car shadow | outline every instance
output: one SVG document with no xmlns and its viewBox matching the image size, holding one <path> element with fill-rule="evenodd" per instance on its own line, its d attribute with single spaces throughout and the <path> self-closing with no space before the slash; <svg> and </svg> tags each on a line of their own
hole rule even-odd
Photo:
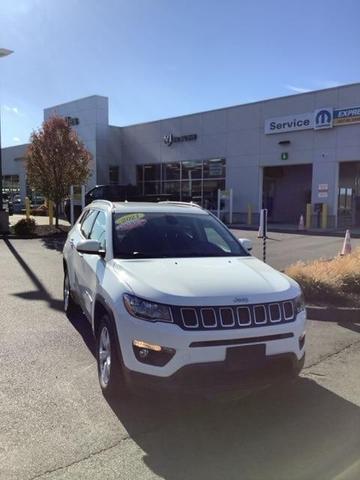
<svg viewBox="0 0 360 480">
<path fill-rule="evenodd" d="M 66 315 L 68 319 L 71 324 L 80 335 L 82 338 L 85 344 L 93 356 L 96 358 L 96 352 L 95 339 L 93 334 L 91 325 L 90 323 L 82 311 L 79 306 L 75 306 L 71 312 Z"/>
<path fill-rule="evenodd" d="M 52 296 L 38 277 L 25 261 L 11 242 L 11 241 L 6 238 L 3 240 L 9 250 L 27 275 L 33 284 L 36 290 L 31 291 L 27 291 L 14 294 L 13 295 L 23 299 L 32 301 L 36 300 L 45 301 L 47 302 L 50 308 L 57 310 L 63 310 L 63 301 L 53 298 Z"/>
<path fill-rule="evenodd" d="M 132 438 L 144 452 L 143 461 L 153 473 L 167 480 L 194 479 L 200 480 L 265 479 L 281 480 L 330 479 L 346 471 L 356 470 L 357 474 L 350 478 L 360 478 L 360 408 L 307 378 L 301 378 L 293 384 L 276 385 L 233 402 L 226 402 L 198 400 L 194 401 L 153 397 L 152 393 L 147 393 L 143 399 L 133 398 L 110 402 L 110 406 Z"/>
<path fill-rule="evenodd" d="M 14 293 L 13 295 L 22 299 L 32 301 L 43 301 L 47 302 L 50 308 L 63 312 L 64 309 L 62 300 L 53 298 L 52 296 L 38 277 L 25 261 L 14 246 L 8 239 L 4 239 L 4 242 L 7 246 L 9 250 L 32 282 L 36 290 Z M 70 314 L 66 315 L 69 321 L 75 329 L 81 336 L 90 352 L 95 358 L 95 343 L 90 323 L 89 322 L 79 307 L 76 306 Z"/>
<path fill-rule="evenodd" d="M 360 334 L 360 317 L 355 319 L 353 313 L 350 311 L 346 312 L 339 311 L 334 309 L 332 313 L 327 313 L 324 315 L 316 317 L 315 315 L 308 316 L 308 319 L 314 321 L 318 322 L 333 323 L 337 323 L 341 327 L 352 331 Z"/>
<path fill-rule="evenodd" d="M 65 232 L 64 234 L 60 234 L 51 236 L 46 236 L 41 238 L 41 242 L 44 247 L 48 249 L 53 250 L 60 252 L 62 252 L 67 237 Z"/>
<path fill-rule="evenodd" d="M 338 320 L 338 325 L 346 329 L 348 329 L 357 333 L 360 333 L 360 318 L 356 321 L 346 321 Z"/>
</svg>

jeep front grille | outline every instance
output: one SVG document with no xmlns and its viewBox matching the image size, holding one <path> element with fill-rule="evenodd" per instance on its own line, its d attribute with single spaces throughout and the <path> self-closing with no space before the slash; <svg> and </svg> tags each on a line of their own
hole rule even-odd
<svg viewBox="0 0 360 480">
<path fill-rule="evenodd" d="M 294 321 L 296 317 L 294 305 L 294 301 L 288 299 L 288 301 L 272 303 L 248 305 L 232 306 L 181 307 L 175 306 L 171 307 L 174 320 L 175 323 L 185 330 L 200 330 L 233 329 L 269 326 L 274 324 L 287 323 Z"/>
</svg>

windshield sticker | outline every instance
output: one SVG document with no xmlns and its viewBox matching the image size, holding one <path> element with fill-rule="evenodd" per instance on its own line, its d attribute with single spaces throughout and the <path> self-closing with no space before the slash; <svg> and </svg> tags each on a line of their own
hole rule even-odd
<svg viewBox="0 0 360 480">
<path fill-rule="evenodd" d="M 126 231 L 136 228 L 140 227 L 146 224 L 147 222 L 143 213 L 132 213 L 134 214 L 129 214 L 121 217 L 119 218 L 115 221 L 117 230 Z"/>
</svg>

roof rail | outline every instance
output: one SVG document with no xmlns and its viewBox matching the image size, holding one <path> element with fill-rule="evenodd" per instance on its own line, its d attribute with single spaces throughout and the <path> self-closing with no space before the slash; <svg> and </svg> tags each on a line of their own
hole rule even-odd
<svg viewBox="0 0 360 480">
<path fill-rule="evenodd" d="M 190 202 L 174 201 L 167 200 L 163 201 L 160 201 L 156 203 L 163 204 L 169 204 L 183 206 L 194 207 L 202 208 L 200 205 L 194 202 Z"/>
<path fill-rule="evenodd" d="M 100 199 L 96 199 L 91 202 L 91 204 L 101 203 L 111 207 L 115 207 L 114 206 L 113 202 L 109 201 L 110 200 Z"/>
</svg>

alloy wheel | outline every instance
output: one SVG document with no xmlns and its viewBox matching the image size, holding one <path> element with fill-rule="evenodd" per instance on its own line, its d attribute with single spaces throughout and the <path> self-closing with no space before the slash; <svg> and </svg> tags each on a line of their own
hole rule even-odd
<svg viewBox="0 0 360 480">
<path fill-rule="evenodd" d="M 100 380 L 104 389 L 108 386 L 110 380 L 111 360 L 111 351 L 109 329 L 105 326 L 103 326 L 100 336 L 99 343 L 99 360 Z"/>
</svg>

